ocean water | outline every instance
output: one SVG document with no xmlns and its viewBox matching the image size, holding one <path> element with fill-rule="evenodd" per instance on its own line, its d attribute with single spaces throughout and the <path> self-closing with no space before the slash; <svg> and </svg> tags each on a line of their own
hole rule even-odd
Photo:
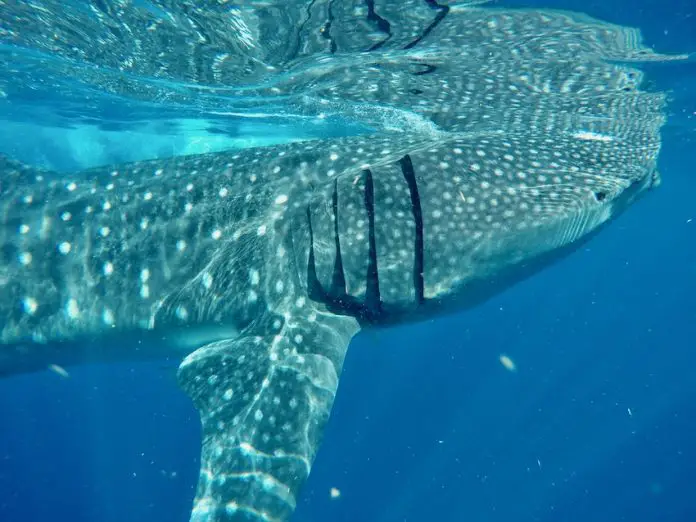
<svg viewBox="0 0 696 522">
<path fill-rule="evenodd" d="M 360 334 L 352 343 L 325 439 L 292 520 L 307 522 L 515 521 L 690 522 L 696 518 L 696 288 L 696 60 L 645 66 L 650 82 L 671 92 L 660 163 L 663 184 L 576 253 L 473 310 L 420 324 Z M 154 362 L 70 367 L 68 379 L 51 371 L 0 379 L 0 521 L 139 522 L 188 520 L 198 472 L 200 439 L 198 414 L 176 384 L 174 363 Z M 28 75 L 0 73 L 0 151 L 28 164 L 66 172 L 97 165 L 371 131 L 371 123 L 334 110 L 328 117 L 314 106 L 274 106 L 273 100 L 242 103 L 217 93 L 196 101 L 130 100 L 112 94 L 86 93 L 66 80 L 60 88 L 41 88 L 41 67 L 27 59 Z M 662 53 L 696 53 L 696 5 L 690 0 L 557 1 L 529 2 L 508 0 L 495 6 L 573 9 L 614 23 L 641 28 L 646 44 Z M 514 362 L 515 372 L 500 364 L 502 354 Z"/>
</svg>

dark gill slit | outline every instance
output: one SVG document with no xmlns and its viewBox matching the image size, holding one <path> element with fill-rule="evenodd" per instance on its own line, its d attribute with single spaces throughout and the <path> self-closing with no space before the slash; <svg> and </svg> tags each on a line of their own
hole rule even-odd
<svg viewBox="0 0 696 522">
<path fill-rule="evenodd" d="M 372 173 L 369 169 L 364 170 L 365 176 L 365 204 L 368 220 L 368 244 L 369 248 L 368 257 L 368 265 L 366 277 L 366 285 L 365 306 L 367 313 L 377 317 L 381 311 L 381 299 L 379 285 L 375 234 L 375 224 L 374 189 Z"/>
<path fill-rule="evenodd" d="M 424 253 L 423 220 L 420 199 L 418 188 L 412 162 L 409 155 L 405 155 L 400 161 L 401 169 L 408 186 L 410 194 L 412 211 L 415 225 L 414 258 L 414 271 L 413 278 L 417 304 L 422 304 L 424 300 Z"/>
<path fill-rule="evenodd" d="M 334 188 L 332 196 L 332 204 L 334 223 L 335 247 L 335 252 L 336 256 L 333 273 L 332 282 L 332 294 L 335 295 L 345 296 L 346 292 L 346 283 L 339 236 L 338 209 L 338 189 L 337 180 L 334 180 Z"/>
<path fill-rule="evenodd" d="M 325 297 L 325 293 L 317 277 L 316 272 L 313 229 L 312 227 L 310 207 L 307 205 L 306 214 L 309 231 L 309 252 L 307 270 L 307 282 L 308 294 L 310 298 L 317 300 L 321 299 Z"/>
</svg>

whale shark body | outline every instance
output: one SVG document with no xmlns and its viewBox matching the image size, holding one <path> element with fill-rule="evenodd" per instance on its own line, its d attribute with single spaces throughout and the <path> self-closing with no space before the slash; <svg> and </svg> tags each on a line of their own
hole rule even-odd
<svg viewBox="0 0 696 522">
<path fill-rule="evenodd" d="M 112 166 L 64 176 L 33 169 L 3 157 L 0 167 L 0 375 L 86 362 L 161 357 L 181 357 L 178 382 L 201 412 L 203 456 L 191 521 L 285 521 L 292 515 L 299 490 L 309 474 L 335 396 L 347 347 L 357 331 L 417 320 L 473 306 L 571 252 L 658 183 L 657 163 L 666 94 L 642 90 L 643 73 L 629 62 L 662 59 L 641 46 L 636 32 L 565 12 L 482 9 L 434 10 L 439 20 L 420 31 L 399 33 L 372 6 L 370 23 L 380 27 L 385 39 L 357 59 L 351 55 L 339 56 L 343 39 L 324 39 L 332 57 L 299 72 L 320 104 L 373 115 L 379 106 L 404 117 L 391 128 L 370 134 Z M 287 79 L 265 88 L 284 95 L 292 91 Z"/>
</svg>

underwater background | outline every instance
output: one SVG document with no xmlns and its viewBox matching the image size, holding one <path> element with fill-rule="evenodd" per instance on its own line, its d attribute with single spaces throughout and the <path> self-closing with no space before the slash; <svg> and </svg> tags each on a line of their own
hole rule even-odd
<svg viewBox="0 0 696 522">
<path fill-rule="evenodd" d="M 473 310 L 421 324 L 359 334 L 349 349 L 339 392 L 320 452 L 293 519 L 299 522 L 546 521 L 696 522 L 696 191 L 696 59 L 646 67 L 650 81 L 671 94 L 660 162 L 663 183 L 577 253 Z M 198 473 L 199 421 L 191 402 L 176 386 L 175 363 L 141 363 L 70 367 L 68 379 L 52 371 L 0 380 L 0 522 L 59 521 L 72 522 L 187 521 Z M 25 92 L 0 70 L 0 90 L 23 93 L 0 98 L 0 152 L 33 165 L 64 172 L 111 163 L 324 136 L 362 132 L 352 121 L 286 117 L 271 109 L 253 116 L 125 102 L 106 96 L 81 113 L 80 105 L 40 90 Z M 579 11 L 606 21 L 641 28 L 646 44 L 662 53 L 696 53 L 696 4 L 693 0 L 553 1 L 536 2 L 507 0 L 494 6 L 559 8 Z M 515 372 L 500 363 L 503 355 L 514 363 Z"/>
</svg>

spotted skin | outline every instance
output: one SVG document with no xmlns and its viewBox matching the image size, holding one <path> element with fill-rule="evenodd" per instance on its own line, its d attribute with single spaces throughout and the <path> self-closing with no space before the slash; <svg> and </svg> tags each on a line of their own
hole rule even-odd
<svg viewBox="0 0 696 522">
<path fill-rule="evenodd" d="M 201 156 L 194 156 L 87 171 L 62 180 L 50 173 L 33 172 L 4 159 L 4 182 L 0 196 L 2 263 L 0 274 L 4 295 L 12 297 L 0 302 L 3 320 L 0 338 L 4 344 L 41 343 L 140 329 L 147 331 L 179 325 L 229 323 L 241 330 L 266 309 L 274 294 L 286 294 L 284 259 L 289 257 L 291 233 L 295 218 L 313 199 L 313 189 L 334 179 L 347 179 L 361 159 L 385 164 L 400 153 L 390 150 L 394 137 L 337 139 L 328 145 L 311 142 Z M 399 137 L 400 146 L 425 147 L 433 138 L 421 136 Z M 269 258 L 279 259 L 278 276 L 270 281 L 267 267 Z"/>
<path fill-rule="evenodd" d="M 65 177 L 31 169 L 3 157 L 0 167 L 0 375 L 88 361 L 158 357 L 182 358 L 178 381 L 200 411 L 202 426 L 201 471 L 191 517 L 192 522 L 286 521 L 293 512 L 301 486 L 309 474 L 334 399 L 347 347 L 359 329 L 417 320 L 475 305 L 577 248 L 660 180 L 656 168 L 666 94 L 641 90 L 643 73 L 624 62 L 659 58 L 641 46 L 636 32 L 567 13 L 450 8 L 428 1 L 403 19 L 376 1 L 353 35 L 341 33 L 338 21 L 349 15 L 335 8 L 328 35 L 304 43 L 325 46 L 326 55 L 305 57 L 305 67 L 258 90 L 259 95 L 291 95 L 295 89 L 307 90 L 328 107 L 341 106 L 348 113 L 391 123 L 374 135 L 322 140 L 100 168 Z M 365 43 L 365 27 L 376 27 L 380 36 Z M 365 54 L 354 55 L 358 41 L 370 46 Z M 323 19 L 317 15 L 304 21 L 311 25 Z"/>
</svg>

